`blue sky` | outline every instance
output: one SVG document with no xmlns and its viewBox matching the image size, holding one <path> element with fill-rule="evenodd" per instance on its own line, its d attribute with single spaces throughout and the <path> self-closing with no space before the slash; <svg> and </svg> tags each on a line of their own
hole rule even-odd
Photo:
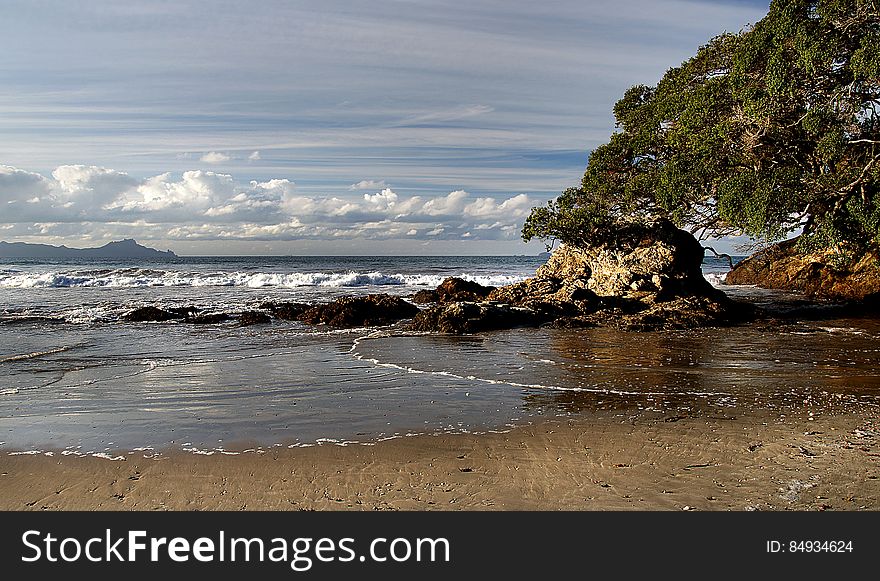
<svg viewBox="0 0 880 581">
<path fill-rule="evenodd" d="M 612 105 L 631 84 L 652 84 L 716 33 L 738 30 L 764 16 L 767 2 L 647 0 L 533 2 L 516 0 L 428 1 L 279 1 L 242 2 L 187 0 L 91 1 L 5 0 L 0 31 L 0 239 L 84 246 L 126 236 L 185 254 L 533 253 L 542 247 L 519 242 L 519 229 L 531 206 L 541 204 L 580 179 L 590 150 L 607 139 L 613 128 Z"/>
</svg>

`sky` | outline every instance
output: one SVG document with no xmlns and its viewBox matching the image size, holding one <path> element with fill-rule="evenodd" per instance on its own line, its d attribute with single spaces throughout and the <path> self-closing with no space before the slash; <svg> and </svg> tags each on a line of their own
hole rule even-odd
<svg viewBox="0 0 880 581">
<path fill-rule="evenodd" d="M 738 31 L 766 14 L 767 2 L 706 0 L 569 0 L 538 2 L 531 0 L 344 0 L 262 0 L 258 2 L 216 0 L 3 0 L 0 43 L 0 239 L 84 247 L 132 237 L 144 244 L 185 254 L 529 254 L 543 250 L 541 243 L 522 244 L 519 231 L 528 212 L 580 181 L 590 152 L 614 131 L 613 104 L 631 84 L 655 84 L 669 67 L 678 65 L 715 34 Z"/>
</svg>

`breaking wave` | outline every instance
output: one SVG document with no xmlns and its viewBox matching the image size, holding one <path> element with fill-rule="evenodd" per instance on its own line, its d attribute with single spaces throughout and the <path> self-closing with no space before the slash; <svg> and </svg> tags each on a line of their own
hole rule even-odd
<svg viewBox="0 0 880 581">
<path fill-rule="evenodd" d="M 358 272 L 352 271 L 340 273 L 324 272 L 261 273 L 245 272 L 227 272 L 193 273 L 139 269 L 119 269 L 117 270 L 28 273 L 0 273 L 0 287 L 13 288 L 57 288 L 102 287 L 128 288 L 137 287 L 218 287 L 283 288 L 312 287 L 351 287 L 400 285 L 426 287 L 436 287 L 449 275 L 425 274 L 387 274 L 380 272 Z M 511 275 L 476 275 L 463 273 L 456 276 L 490 286 L 501 286 L 521 281 L 526 277 Z"/>
<path fill-rule="evenodd" d="M 714 286 L 719 286 L 724 285 L 726 280 L 727 272 L 720 273 L 718 272 L 704 272 L 703 275 L 706 280 Z"/>
</svg>

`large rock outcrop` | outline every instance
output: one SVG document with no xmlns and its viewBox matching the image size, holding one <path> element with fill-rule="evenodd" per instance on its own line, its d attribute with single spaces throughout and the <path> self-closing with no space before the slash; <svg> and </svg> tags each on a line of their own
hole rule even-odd
<svg viewBox="0 0 880 581">
<path fill-rule="evenodd" d="M 649 225 L 635 224 L 622 227 L 601 245 L 584 248 L 565 246 L 553 253 L 547 263 L 537 270 L 536 279 L 555 278 L 571 282 L 582 281 L 587 289 L 601 296 L 626 296 L 636 293 L 648 292 L 670 297 L 713 294 L 713 288 L 702 275 L 703 248 L 693 235 L 678 228 L 668 220 L 658 220 Z"/>
<path fill-rule="evenodd" d="M 623 225 L 601 244 L 589 247 L 564 246 L 552 254 L 546 264 L 538 269 L 534 278 L 494 290 L 487 296 L 488 302 L 456 307 L 457 303 L 440 304 L 421 313 L 414 322 L 414 329 L 448 332 L 466 332 L 552 322 L 556 326 L 609 326 L 633 330 L 675 329 L 705 326 L 734 324 L 752 315 L 749 309 L 732 301 L 706 281 L 701 272 L 703 248 L 691 234 L 679 229 L 666 219 L 647 224 Z M 516 307 L 516 311 L 504 311 L 502 305 Z"/>
<path fill-rule="evenodd" d="M 850 258 L 845 254 L 837 254 L 831 251 L 804 253 L 798 250 L 798 239 L 794 238 L 771 246 L 753 255 L 736 265 L 726 277 L 725 283 L 733 285 L 749 284 L 767 288 L 801 292 L 811 297 L 835 300 L 861 300 L 880 294 L 880 251 L 874 250 L 857 254 Z"/>
</svg>

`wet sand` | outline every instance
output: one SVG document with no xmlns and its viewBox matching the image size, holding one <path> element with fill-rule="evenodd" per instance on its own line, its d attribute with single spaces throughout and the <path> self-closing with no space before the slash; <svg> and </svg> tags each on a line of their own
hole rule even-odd
<svg viewBox="0 0 880 581">
<path fill-rule="evenodd" d="M 784 510 L 880 510 L 880 415 L 876 406 L 862 405 L 812 419 L 805 413 L 730 412 L 690 417 L 641 412 L 552 418 L 501 433 L 425 435 L 390 440 L 370 445 L 325 445 L 302 448 L 276 448 L 237 455 L 198 455 L 177 451 L 146 459 L 142 452 L 125 454 L 126 461 L 58 455 L 0 455 L 0 508 L 7 510 L 310 510 Z"/>
</svg>

